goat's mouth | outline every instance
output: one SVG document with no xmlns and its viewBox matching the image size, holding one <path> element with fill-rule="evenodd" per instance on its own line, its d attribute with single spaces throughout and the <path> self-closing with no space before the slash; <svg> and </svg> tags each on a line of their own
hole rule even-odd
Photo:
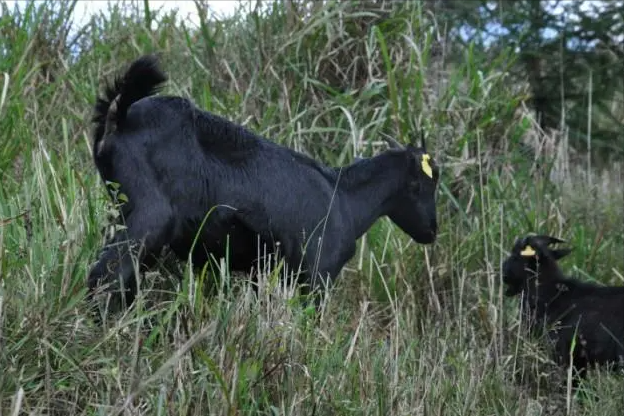
<svg viewBox="0 0 624 416">
<path fill-rule="evenodd" d="M 505 282 L 505 276 L 503 276 L 503 281 L 506 287 L 506 290 L 504 291 L 504 295 L 508 297 L 516 296 L 517 295 L 522 292 L 522 286 L 518 284 L 507 282 Z"/>
<path fill-rule="evenodd" d="M 422 244 L 430 244 L 434 243 L 437 237 L 437 232 L 432 230 L 427 231 L 419 232 L 412 236 L 412 237 L 417 243 Z"/>
</svg>

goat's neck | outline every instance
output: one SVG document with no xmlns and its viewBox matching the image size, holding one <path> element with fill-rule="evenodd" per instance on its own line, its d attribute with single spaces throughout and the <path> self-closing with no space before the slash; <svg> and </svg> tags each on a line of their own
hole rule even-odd
<svg viewBox="0 0 624 416">
<path fill-rule="evenodd" d="M 561 302 L 568 303 L 565 301 L 568 297 L 568 291 L 571 290 L 567 284 L 566 279 L 561 276 L 559 270 L 549 270 L 541 274 L 542 279 L 549 279 L 546 281 L 540 281 L 540 278 L 530 281 L 525 294 L 525 299 L 527 306 L 533 310 L 541 318 L 545 317 L 551 309 L 558 309 Z"/>
<path fill-rule="evenodd" d="M 407 172 L 407 159 L 403 152 L 388 151 L 372 158 L 360 160 L 346 167 L 336 169 L 339 193 L 344 199 L 348 214 L 351 220 L 352 230 L 358 239 L 366 232 L 378 218 L 386 214 L 389 201 L 404 185 Z"/>
</svg>

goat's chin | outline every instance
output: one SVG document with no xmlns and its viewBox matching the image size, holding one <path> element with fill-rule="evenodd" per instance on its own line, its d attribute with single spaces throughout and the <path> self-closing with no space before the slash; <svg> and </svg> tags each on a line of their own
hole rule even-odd
<svg viewBox="0 0 624 416">
<path fill-rule="evenodd" d="M 521 289 L 510 284 L 504 293 L 505 295 L 509 297 L 517 295 L 521 292 Z"/>
<path fill-rule="evenodd" d="M 437 237 L 437 233 L 433 232 L 429 231 L 431 232 L 422 232 L 411 234 L 412 239 L 416 242 L 420 244 L 430 244 L 434 243 Z"/>
</svg>

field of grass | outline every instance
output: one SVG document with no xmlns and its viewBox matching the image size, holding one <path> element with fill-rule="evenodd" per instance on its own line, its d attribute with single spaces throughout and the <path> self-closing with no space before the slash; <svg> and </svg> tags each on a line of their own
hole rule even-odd
<svg viewBox="0 0 624 416">
<path fill-rule="evenodd" d="M 538 340 L 526 338 L 519 328 L 517 299 L 504 299 L 499 267 L 516 237 L 532 232 L 549 233 L 568 240 L 575 249 L 561 266 L 581 279 L 621 285 L 624 278 L 624 198 L 620 165 L 588 171 L 584 156 L 566 147 L 565 132 L 541 132 L 523 102 L 527 98 L 526 85 L 505 75 L 515 56 L 507 50 L 492 57 L 471 49 L 455 50 L 431 15 L 414 2 L 308 5 L 306 18 L 298 18 L 284 1 L 262 11 L 219 22 L 205 17 L 199 30 L 191 30 L 140 2 L 130 14 L 113 13 L 67 33 L 71 3 L 49 2 L 26 7 L 24 14 L 5 9 L 0 20 L 0 354 L 0 415 L 136 415 L 621 415 L 624 411 L 624 385 L 621 377 L 596 370 L 584 387 L 590 395 L 578 396 L 568 390 L 566 370 L 555 367 Z M 383 149 L 382 133 L 406 141 L 423 128 L 442 171 L 438 197 L 439 237 L 433 246 L 416 245 L 385 217 L 376 223 L 359 242 L 357 255 L 349 262 L 323 306 L 319 322 L 296 302 L 293 289 L 280 284 L 281 268 L 266 267 L 257 299 L 242 277 L 230 275 L 226 267 L 212 274 L 170 261 L 144 276 L 137 307 L 99 327 L 87 316 L 85 277 L 101 243 L 110 207 L 90 156 L 91 110 L 102 83 L 145 52 L 159 52 L 170 80 L 164 92 L 192 98 L 199 106 L 237 121 L 270 139 L 306 153 L 332 166 L 350 163 L 354 156 L 370 156 Z"/>
</svg>

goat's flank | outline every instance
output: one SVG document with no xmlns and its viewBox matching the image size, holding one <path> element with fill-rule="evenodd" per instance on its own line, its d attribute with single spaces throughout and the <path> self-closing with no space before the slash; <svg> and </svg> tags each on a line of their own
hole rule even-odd
<svg viewBox="0 0 624 416">
<path fill-rule="evenodd" d="M 111 292 L 119 276 L 131 303 L 137 288 L 129 246 L 145 268 L 151 266 L 162 247 L 167 246 L 181 259 L 191 258 L 195 265 L 203 264 L 212 257 L 225 257 L 226 241 L 229 236 L 230 270 L 250 271 L 257 256 L 259 242 L 274 250 L 279 241 L 280 251 L 290 269 L 303 268 L 298 280 L 312 290 L 319 288 L 322 280 L 332 281 L 355 252 L 356 241 L 379 217 L 386 215 L 415 241 L 424 244 L 433 244 L 437 234 L 435 195 L 439 174 L 438 168 L 425 149 L 424 138 L 420 147 L 409 145 L 404 148 L 391 139 L 392 148 L 374 157 L 360 160 L 348 166 L 336 168 L 326 167 L 309 157 L 259 136 L 239 125 L 200 109 L 187 99 L 174 96 L 153 96 L 168 78 L 160 69 L 154 56 L 146 55 L 133 62 L 123 76 L 117 79 L 95 106 L 93 158 L 101 178 L 107 183 L 116 183 L 125 197 L 120 212 L 126 227 L 101 249 L 99 258 L 89 273 L 88 282 L 91 296 L 99 283 L 109 283 Z M 210 209 L 214 208 L 201 231 L 199 227 Z M 191 252 L 191 245 L 198 234 L 199 242 Z"/>
</svg>

